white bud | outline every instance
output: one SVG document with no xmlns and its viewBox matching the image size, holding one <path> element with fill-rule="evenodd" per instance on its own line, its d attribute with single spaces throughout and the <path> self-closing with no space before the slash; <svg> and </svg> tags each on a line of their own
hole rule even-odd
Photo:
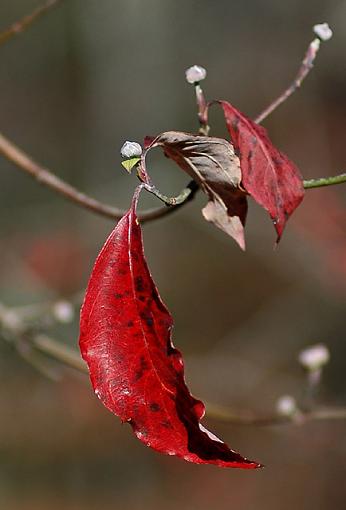
<svg viewBox="0 0 346 510">
<path fill-rule="evenodd" d="M 309 371 L 314 371 L 320 369 L 323 365 L 327 364 L 330 358 L 330 354 L 328 348 L 323 344 L 317 344 L 306 349 L 300 352 L 298 359 L 301 364 Z"/>
<path fill-rule="evenodd" d="M 185 73 L 187 82 L 191 84 L 204 80 L 206 77 L 207 72 L 206 71 L 203 67 L 196 65 L 193 66 L 187 69 Z"/>
<path fill-rule="evenodd" d="M 318 24 L 314 25 L 313 30 L 316 35 L 323 41 L 327 41 L 332 38 L 333 33 L 331 29 L 327 23 L 320 23 L 322 24 Z"/>
<path fill-rule="evenodd" d="M 54 316 L 56 320 L 62 323 L 68 323 L 72 321 L 74 317 L 74 310 L 72 304 L 67 301 L 58 301 L 53 305 L 53 309 L 52 311 Z"/>
<path fill-rule="evenodd" d="M 19 330 L 21 326 L 21 322 L 20 318 L 16 312 L 12 310 L 8 310 L 4 311 L 2 319 L 3 319 L 3 323 L 4 327 L 9 329 L 10 330 Z"/>
<path fill-rule="evenodd" d="M 276 412 L 282 416 L 291 416 L 296 413 L 297 409 L 297 404 L 295 398 L 289 395 L 282 395 L 278 400 L 276 404 Z"/>
<path fill-rule="evenodd" d="M 135 157 L 140 157 L 142 154 L 142 148 L 140 144 L 136 142 L 126 141 L 121 148 L 120 154 L 121 153 L 122 158 L 127 158 L 129 159 Z"/>
</svg>

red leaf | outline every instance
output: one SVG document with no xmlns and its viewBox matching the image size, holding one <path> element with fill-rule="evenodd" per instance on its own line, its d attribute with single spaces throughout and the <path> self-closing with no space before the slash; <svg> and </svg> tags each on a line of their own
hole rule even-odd
<svg viewBox="0 0 346 510">
<path fill-rule="evenodd" d="M 106 407 L 124 422 L 129 422 L 138 438 L 147 445 L 163 453 L 177 456 L 194 463 L 213 464 L 224 467 L 256 468 L 259 464 L 243 458 L 199 424 L 205 410 L 203 403 L 192 397 L 185 383 L 183 361 L 180 352 L 175 349 L 171 341 L 172 318 L 160 298 L 147 266 L 143 252 L 141 231 L 135 212 L 139 191 L 137 190 L 130 210 L 119 222 L 109 237 L 97 259 L 90 279 L 81 313 L 80 346 L 83 358 L 88 364 L 94 391 Z"/>
<path fill-rule="evenodd" d="M 269 212 L 277 232 L 279 241 L 283 232 L 286 222 L 292 213 L 303 199 L 304 191 L 302 179 L 298 170 L 292 162 L 272 144 L 265 129 L 252 121 L 235 108 L 229 102 L 219 101 L 222 106 L 231 140 L 240 159 L 242 175 L 242 183 L 246 191 L 262 206 Z"/>
</svg>

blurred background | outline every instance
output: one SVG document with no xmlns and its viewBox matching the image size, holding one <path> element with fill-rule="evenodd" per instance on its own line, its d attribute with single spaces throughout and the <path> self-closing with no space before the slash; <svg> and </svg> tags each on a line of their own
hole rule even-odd
<svg viewBox="0 0 346 510">
<path fill-rule="evenodd" d="M 185 68 L 198 63 L 209 71 L 203 87 L 208 98 L 227 99 L 249 116 L 255 116 L 291 82 L 311 40 L 313 24 L 328 21 L 335 36 L 321 47 L 315 67 L 301 89 L 264 123 L 274 143 L 294 160 L 306 179 L 345 172 L 346 90 L 346 2 L 334 0 L 242 1 L 66 0 L 27 30 L 0 47 L 1 131 L 36 159 L 77 188 L 115 206 L 127 208 L 137 179 L 121 169 L 119 149 L 125 140 L 136 140 L 168 130 L 197 131 L 194 90 L 184 79 Z M 169 217 L 144 225 L 146 258 L 163 297 L 175 319 L 174 342 L 185 354 L 187 382 L 196 397 L 240 412 L 271 413 L 279 396 L 289 394 L 304 402 L 306 377 L 296 358 L 303 348 L 321 341 L 327 345 L 332 358 L 324 373 L 318 397 L 320 405 L 345 406 L 346 184 L 331 188 L 308 191 L 304 202 L 291 219 L 279 248 L 274 251 L 275 232 L 266 214 L 251 202 L 247 228 L 247 251 L 243 254 L 233 241 L 202 219 L 203 195 Z M 344 478 L 346 463 L 345 421 L 318 421 L 299 426 L 256 427 L 235 425 L 207 418 L 206 424 L 236 450 L 267 465 L 258 471 L 225 470 L 210 466 L 196 466 L 158 454 L 143 446 L 95 397 L 86 376 L 50 362 L 49 369 L 59 381 L 52 381 L 30 364 L 0 336 L 0 507 L 7 510 L 91 510 L 164 508 L 168 510 L 247 509 L 270 510 L 343 508 L 346 492 Z M 82 209 L 40 185 L 0 157 L 0 299 L 7 307 L 70 299 L 85 287 L 92 264 L 114 222 Z M 157 151 L 149 160 L 152 176 L 163 193 L 175 195 L 189 179 Z M 0 23 L 2 30 L 38 6 L 38 0 L 1 0 Z M 77 348 L 78 312 L 69 324 L 53 323 L 46 332 L 62 343 Z M 220 110 L 211 112 L 211 135 L 227 136 Z M 160 205 L 154 197 L 141 197 L 141 209 Z"/>
</svg>

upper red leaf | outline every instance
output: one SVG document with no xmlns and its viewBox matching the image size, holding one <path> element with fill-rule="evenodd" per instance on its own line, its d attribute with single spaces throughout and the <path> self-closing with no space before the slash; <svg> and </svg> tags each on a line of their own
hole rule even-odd
<svg viewBox="0 0 346 510">
<path fill-rule="evenodd" d="M 199 424 L 205 409 L 203 403 L 192 397 L 185 383 L 183 361 L 180 352 L 175 349 L 171 341 L 172 318 L 161 300 L 149 271 L 144 257 L 141 232 L 135 211 L 138 195 L 137 191 L 130 209 L 117 225 L 106 242 L 97 259 L 90 279 L 81 313 L 80 346 L 83 358 L 88 363 L 92 384 L 96 394 L 108 409 L 120 417 L 123 422 L 129 422 L 138 438 L 147 445 L 163 453 L 179 456 L 190 462 L 213 464 L 224 467 L 255 468 L 259 465 L 240 456 Z"/>
<path fill-rule="evenodd" d="M 283 232 L 286 222 L 291 214 L 303 199 L 304 191 L 302 179 L 296 166 L 272 144 L 265 129 L 252 121 L 226 101 L 218 101 L 222 106 L 231 140 L 240 159 L 242 175 L 242 183 L 246 191 L 261 205 L 269 212 L 277 232 L 279 241 Z"/>
</svg>

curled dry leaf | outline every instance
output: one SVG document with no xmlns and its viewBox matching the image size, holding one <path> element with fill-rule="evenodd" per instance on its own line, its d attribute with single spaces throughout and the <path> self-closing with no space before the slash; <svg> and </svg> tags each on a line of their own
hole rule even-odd
<svg viewBox="0 0 346 510">
<path fill-rule="evenodd" d="M 209 202 L 202 212 L 204 217 L 236 240 L 242 249 L 245 249 L 244 228 L 247 211 L 247 205 L 246 194 L 240 185 L 242 179 L 239 159 L 235 154 L 232 144 L 224 139 L 197 135 L 181 132 L 170 131 L 162 133 L 149 143 L 143 155 L 142 162 L 145 168 L 145 157 L 148 151 L 154 147 L 161 146 L 166 156 L 173 160 L 197 182 L 208 196 Z"/>
<path fill-rule="evenodd" d="M 304 191 L 302 179 L 296 166 L 289 159 L 272 144 L 265 129 L 252 121 L 226 101 L 219 101 L 224 113 L 228 130 L 236 152 L 239 157 L 242 174 L 242 184 L 247 192 L 262 206 L 268 211 L 273 221 L 278 237 L 277 242 L 281 238 L 285 225 L 289 217 L 303 199 Z"/>
<path fill-rule="evenodd" d="M 124 422 L 129 422 L 138 438 L 146 445 L 165 454 L 175 455 L 193 463 L 212 464 L 223 467 L 256 468 L 259 464 L 246 459 L 231 449 L 199 423 L 205 412 L 204 404 L 191 395 L 184 380 L 184 367 L 181 354 L 173 345 L 171 340 L 172 318 L 162 301 L 151 276 L 144 257 L 141 230 L 136 216 L 137 190 L 131 207 L 110 235 L 98 257 L 91 275 L 81 313 L 80 336 L 80 346 L 83 358 L 87 362 L 94 391 L 106 407 Z"/>
</svg>

